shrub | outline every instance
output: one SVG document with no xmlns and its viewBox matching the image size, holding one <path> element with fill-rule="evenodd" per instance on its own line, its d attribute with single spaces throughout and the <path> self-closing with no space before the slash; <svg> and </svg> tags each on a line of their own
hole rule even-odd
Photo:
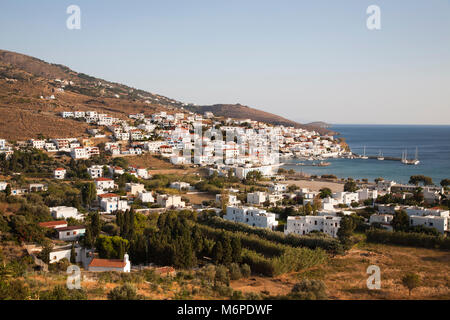
<svg viewBox="0 0 450 320">
<path fill-rule="evenodd" d="M 236 263 L 232 263 L 229 268 L 230 279 L 233 280 L 237 280 L 241 278 L 242 276 L 241 270 L 238 264 Z"/>
<path fill-rule="evenodd" d="M 368 242 L 399 245 L 408 246 L 428 248 L 433 248 L 446 250 L 450 250 L 450 238 L 445 238 L 442 236 L 438 236 L 428 235 L 423 233 L 401 232 L 394 232 L 383 230 L 373 230 L 373 229 L 366 232 Z"/>
<path fill-rule="evenodd" d="M 306 279 L 296 284 L 295 284 L 291 292 L 291 296 L 294 298 L 304 300 L 322 300 L 327 299 L 326 288 L 325 284 L 321 280 L 311 279 L 313 280 Z"/>
<path fill-rule="evenodd" d="M 139 300 L 140 298 L 136 291 L 136 290 L 132 285 L 128 284 L 123 285 L 115 288 L 110 291 L 107 296 L 108 300 Z"/>
</svg>

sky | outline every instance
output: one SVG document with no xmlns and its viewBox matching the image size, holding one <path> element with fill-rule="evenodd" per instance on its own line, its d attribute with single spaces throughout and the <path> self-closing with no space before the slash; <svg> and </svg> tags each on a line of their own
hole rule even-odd
<svg viewBox="0 0 450 320">
<path fill-rule="evenodd" d="M 450 124 L 450 0 L 369 0 L 316 0 L 312 1 L 262 0 L 162 0 L 158 1 L 66 0 L 2 0 L 0 7 L 0 48 L 37 57 L 48 62 L 66 65 L 76 71 L 163 95 L 184 102 L 202 105 L 221 103 L 239 103 L 277 114 L 300 122 L 321 121 L 343 124 Z M 70 30 L 66 27 L 67 7 L 74 4 L 81 8 L 81 30 Z M 366 25 L 368 16 L 366 12 L 368 5 L 378 5 L 381 13 L 381 30 L 369 30 Z"/>
</svg>

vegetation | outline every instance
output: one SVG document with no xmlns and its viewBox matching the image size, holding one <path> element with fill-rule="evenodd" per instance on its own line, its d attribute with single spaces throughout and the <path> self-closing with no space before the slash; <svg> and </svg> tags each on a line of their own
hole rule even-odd
<svg viewBox="0 0 450 320">
<path fill-rule="evenodd" d="M 414 273 L 408 273 L 400 280 L 402 280 L 402 284 L 407 288 L 409 292 L 409 296 L 411 296 L 411 294 L 412 290 L 420 286 L 421 284 L 420 276 Z"/>
<path fill-rule="evenodd" d="M 422 233 L 404 232 L 398 231 L 399 232 L 394 232 L 383 230 L 369 230 L 366 234 L 368 242 L 399 245 L 406 246 L 429 248 L 448 250 L 450 249 L 450 239 L 442 236 L 438 236 L 430 235 Z"/>
</svg>

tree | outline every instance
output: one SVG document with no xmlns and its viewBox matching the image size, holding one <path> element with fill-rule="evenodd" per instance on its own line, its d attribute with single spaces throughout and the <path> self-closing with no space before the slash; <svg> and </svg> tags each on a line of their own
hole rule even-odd
<svg viewBox="0 0 450 320">
<path fill-rule="evenodd" d="M 140 299 L 138 294 L 137 293 L 135 288 L 131 285 L 127 283 L 125 284 L 117 287 L 113 289 L 109 292 L 107 296 L 108 300 L 138 300 Z"/>
<path fill-rule="evenodd" d="M 11 185 L 9 184 L 7 184 L 5 191 L 6 195 L 9 196 L 10 196 L 12 191 L 11 189 Z"/>
<path fill-rule="evenodd" d="M 332 195 L 332 190 L 328 188 L 323 188 L 321 189 L 320 190 L 320 198 L 323 199 L 329 197 L 333 196 Z"/>
<path fill-rule="evenodd" d="M 76 255 L 75 246 L 73 242 L 72 245 L 70 255 L 70 263 L 75 264 L 76 262 Z"/>
<path fill-rule="evenodd" d="M 420 286 L 421 284 L 420 276 L 414 273 L 407 273 L 402 279 L 402 283 L 409 291 L 409 296 L 411 296 L 411 294 L 412 290 Z"/>
<path fill-rule="evenodd" d="M 91 229 L 92 235 L 95 239 L 100 233 L 101 229 L 100 220 L 100 216 L 98 212 L 95 212 L 91 214 Z"/>
<path fill-rule="evenodd" d="M 320 280 L 313 279 L 309 280 L 310 279 L 305 279 L 300 282 L 295 284 L 291 292 L 291 296 L 298 299 L 305 300 L 322 300 L 327 299 L 326 288 L 325 284 Z"/>
<path fill-rule="evenodd" d="M 237 263 L 241 262 L 241 260 L 242 248 L 240 239 L 236 237 L 233 237 L 231 242 L 232 252 L 232 258 L 233 262 L 237 262 Z"/>
<path fill-rule="evenodd" d="M 379 182 L 384 181 L 384 178 L 380 177 L 375 179 L 374 178 L 374 182 L 378 184 Z"/>
<path fill-rule="evenodd" d="M 356 192 L 357 188 L 357 185 L 355 181 L 351 180 L 349 181 L 347 181 L 344 185 L 344 191 L 347 192 Z"/>
<path fill-rule="evenodd" d="M 409 182 L 410 184 L 419 185 L 420 181 L 421 183 L 422 181 L 423 185 L 433 185 L 432 178 L 431 178 L 427 176 L 421 175 L 413 175 L 412 177 L 411 175 Z"/>
<path fill-rule="evenodd" d="M 94 183 L 85 183 L 81 188 L 81 192 L 83 204 L 90 207 L 91 202 L 95 199 L 97 195 L 96 188 Z"/>
<path fill-rule="evenodd" d="M 219 241 L 217 241 L 213 248 L 212 253 L 212 257 L 214 262 L 217 264 L 221 262 L 223 258 L 223 247 L 221 242 Z"/>
<path fill-rule="evenodd" d="M 250 184 L 254 184 L 258 181 L 262 179 L 262 175 L 260 171 L 256 170 L 254 170 L 247 173 L 245 180 L 246 182 Z"/>
<path fill-rule="evenodd" d="M 409 227 L 409 217 L 405 211 L 403 210 L 399 210 L 401 211 L 396 212 L 391 222 L 392 228 L 393 226 L 394 231 L 407 231 Z"/>
<path fill-rule="evenodd" d="M 340 226 L 337 232 L 338 239 L 339 239 L 341 243 L 348 247 L 350 246 L 351 242 L 350 240 L 353 232 L 356 227 L 356 224 L 352 217 L 348 216 L 343 216 L 345 217 L 342 217 L 340 222 Z"/>
<path fill-rule="evenodd" d="M 450 186 L 450 179 L 446 178 L 448 179 L 443 179 L 440 183 L 440 185 L 444 188 L 448 188 L 446 187 Z"/>
</svg>

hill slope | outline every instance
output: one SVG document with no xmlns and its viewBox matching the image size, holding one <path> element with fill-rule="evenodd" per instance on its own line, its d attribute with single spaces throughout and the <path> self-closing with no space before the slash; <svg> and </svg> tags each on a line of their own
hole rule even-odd
<svg viewBox="0 0 450 320">
<path fill-rule="evenodd" d="M 80 136 L 88 126 L 84 123 L 77 121 L 61 119 L 56 113 L 66 110 L 94 110 L 107 113 L 120 118 L 125 118 L 129 113 L 142 112 L 148 114 L 163 110 L 173 112 L 182 108 L 201 113 L 211 111 L 218 116 L 245 119 L 249 118 L 253 120 L 282 125 L 309 128 L 300 124 L 276 115 L 241 105 L 221 104 L 210 106 L 188 106 L 181 102 L 163 96 L 76 72 L 63 65 L 48 63 L 39 59 L 25 55 L 8 51 L 0 50 L 0 111 L 2 115 L 0 119 L 0 138 L 5 138 L 11 140 L 19 140 L 33 138 L 40 134 L 50 138 L 76 136 Z M 53 95 L 56 99 L 44 99 Z M 71 121 L 69 126 L 67 121 Z"/>
</svg>

